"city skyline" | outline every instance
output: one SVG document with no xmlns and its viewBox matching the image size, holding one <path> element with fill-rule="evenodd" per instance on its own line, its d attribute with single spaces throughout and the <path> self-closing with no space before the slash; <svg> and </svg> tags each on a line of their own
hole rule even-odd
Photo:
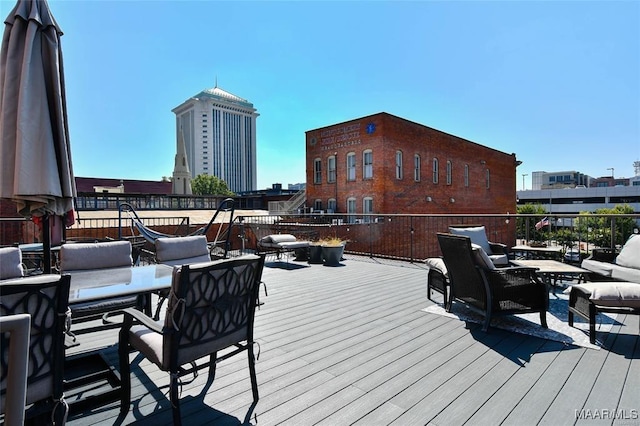
<svg viewBox="0 0 640 426">
<path fill-rule="evenodd" d="M 640 159 L 640 4 L 636 2 L 238 2 L 170 2 L 97 1 L 87 2 L 48 0 L 63 33 L 62 39 L 71 143 L 75 173 L 79 176 L 157 180 L 171 175 L 175 153 L 175 122 L 171 109 L 189 95 L 216 86 L 251 101 L 260 113 L 257 123 L 257 189 L 305 181 L 304 132 L 382 111 L 508 153 L 515 153 L 523 164 L 517 168 L 516 190 L 521 188 L 523 173 L 530 189 L 532 171 L 576 170 L 595 177 L 610 175 L 613 168 L 616 177 L 632 177 L 634 161 Z M 5 17 L 16 2 L 0 0 Z M 96 161 L 117 155 L 118 161 Z"/>
</svg>

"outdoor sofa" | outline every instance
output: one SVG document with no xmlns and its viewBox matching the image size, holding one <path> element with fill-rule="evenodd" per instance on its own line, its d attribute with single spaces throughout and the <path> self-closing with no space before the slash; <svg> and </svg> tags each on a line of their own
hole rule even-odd
<svg viewBox="0 0 640 426">
<path fill-rule="evenodd" d="M 609 250 L 595 249 L 589 258 L 583 260 L 581 267 L 586 270 L 590 271 L 590 277 L 592 281 L 626 281 L 640 284 L 640 235 L 636 234 L 632 234 L 626 242 L 617 256 Z"/>
</svg>

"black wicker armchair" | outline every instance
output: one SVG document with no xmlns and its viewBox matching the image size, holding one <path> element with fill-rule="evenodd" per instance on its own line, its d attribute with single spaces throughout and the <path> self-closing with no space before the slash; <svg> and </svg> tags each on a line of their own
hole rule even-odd
<svg viewBox="0 0 640 426">
<path fill-rule="evenodd" d="M 492 318 L 497 315 L 505 315 L 540 312 L 541 326 L 547 328 L 546 313 L 548 306 L 548 291 L 545 284 L 536 276 L 534 268 L 514 267 L 495 269 L 489 260 L 483 262 L 480 258 L 482 254 L 476 249 L 472 249 L 469 237 L 442 233 L 438 233 L 437 236 L 448 272 L 451 285 L 450 303 L 449 310 L 453 302 L 462 303 L 485 316 L 483 330 L 487 331 Z"/>
</svg>

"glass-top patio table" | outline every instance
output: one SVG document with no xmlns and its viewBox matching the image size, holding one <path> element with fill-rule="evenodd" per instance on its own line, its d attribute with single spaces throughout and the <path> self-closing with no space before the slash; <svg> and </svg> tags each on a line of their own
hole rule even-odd
<svg viewBox="0 0 640 426">
<path fill-rule="evenodd" d="M 71 285 L 69 299 L 70 304 L 111 299 L 115 297 L 146 294 L 169 288 L 171 284 L 173 266 L 160 264 L 142 266 L 98 269 L 94 270 L 71 271 Z"/>
<path fill-rule="evenodd" d="M 87 302 L 100 302 L 119 297 L 135 295 L 148 296 L 149 304 L 151 293 L 171 287 L 173 266 L 158 264 L 153 265 L 98 269 L 94 270 L 71 271 L 71 285 L 69 299 L 69 304 L 72 309 L 74 304 L 81 304 Z M 120 396 L 120 376 L 116 370 L 102 355 L 100 349 L 93 349 L 87 352 L 81 351 L 66 358 L 65 363 L 65 391 L 69 396 L 68 400 L 71 412 L 80 412 L 118 400 Z M 101 391 L 90 392 L 84 392 L 85 387 L 90 384 Z M 99 383 L 108 384 L 107 389 L 102 385 L 98 387 Z"/>
</svg>

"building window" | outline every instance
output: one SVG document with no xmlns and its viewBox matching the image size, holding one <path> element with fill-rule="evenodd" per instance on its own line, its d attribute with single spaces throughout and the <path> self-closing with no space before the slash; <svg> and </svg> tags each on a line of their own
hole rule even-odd
<svg viewBox="0 0 640 426">
<path fill-rule="evenodd" d="M 336 199 L 329 199 L 327 205 L 328 213 L 335 213 L 336 211 L 337 204 Z"/>
<path fill-rule="evenodd" d="M 330 156 L 329 158 L 328 156 L 327 167 L 327 182 L 332 183 L 336 182 L 336 157 L 334 156 Z"/>
<path fill-rule="evenodd" d="M 489 189 L 490 187 L 490 170 L 488 169 L 486 169 L 486 188 Z"/>
<path fill-rule="evenodd" d="M 396 156 L 395 158 L 396 164 L 395 168 L 396 172 L 396 179 L 400 179 L 399 180 L 403 179 L 402 162 L 402 152 L 400 151 L 396 151 Z"/>
<path fill-rule="evenodd" d="M 314 202 L 314 208 L 313 206 L 314 211 L 321 211 L 322 209 L 322 200 L 318 199 L 317 198 Z"/>
<path fill-rule="evenodd" d="M 356 180 L 356 157 L 355 153 L 351 152 L 353 153 L 348 153 L 346 159 L 347 163 L 347 180 L 352 181 Z"/>
<path fill-rule="evenodd" d="M 314 160 L 314 184 L 320 184 L 322 181 L 322 161 L 319 157 Z"/>
<path fill-rule="evenodd" d="M 354 198 L 348 198 L 347 201 L 347 212 L 349 215 L 347 219 L 348 223 L 354 223 L 355 219 L 354 215 L 356 212 L 356 199 Z"/>
<path fill-rule="evenodd" d="M 414 159 L 414 179 L 416 182 L 420 181 L 421 177 L 421 170 L 420 172 L 421 164 L 421 159 L 419 154 L 415 154 Z"/>
<path fill-rule="evenodd" d="M 432 168 L 433 178 L 433 183 L 436 184 L 438 183 L 438 160 L 437 158 L 433 158 Z"/>
<path fill-rule="evenodd" d="M 363 200 L 363 213 L 365 214 L 364 219 L 363 217 L 365 223 L 373 222 L 372 221 L 372 217 L 367 215 L 373 214 L 373 198 L 369 197 L 365 197 Z"/>
<path fill-rule="evenodd" d="M 367 150 L 363 152 L 363 179 L 372 179 L 373 177 L 373 155 L 371 150 Z"/>
<path fill-rule="evenodd" d="M 464 169 L 464 185 L 465 187 L 469 187 L 469 165 L 467 164 L 465 164 Z"/>
<path fill-rule="evenodd" d="M 451 185 L 452 183 L 452 164 L 450 160 L 448 160 L 446 164 L 446 183 L 447 185 Z"/>
</svg>

